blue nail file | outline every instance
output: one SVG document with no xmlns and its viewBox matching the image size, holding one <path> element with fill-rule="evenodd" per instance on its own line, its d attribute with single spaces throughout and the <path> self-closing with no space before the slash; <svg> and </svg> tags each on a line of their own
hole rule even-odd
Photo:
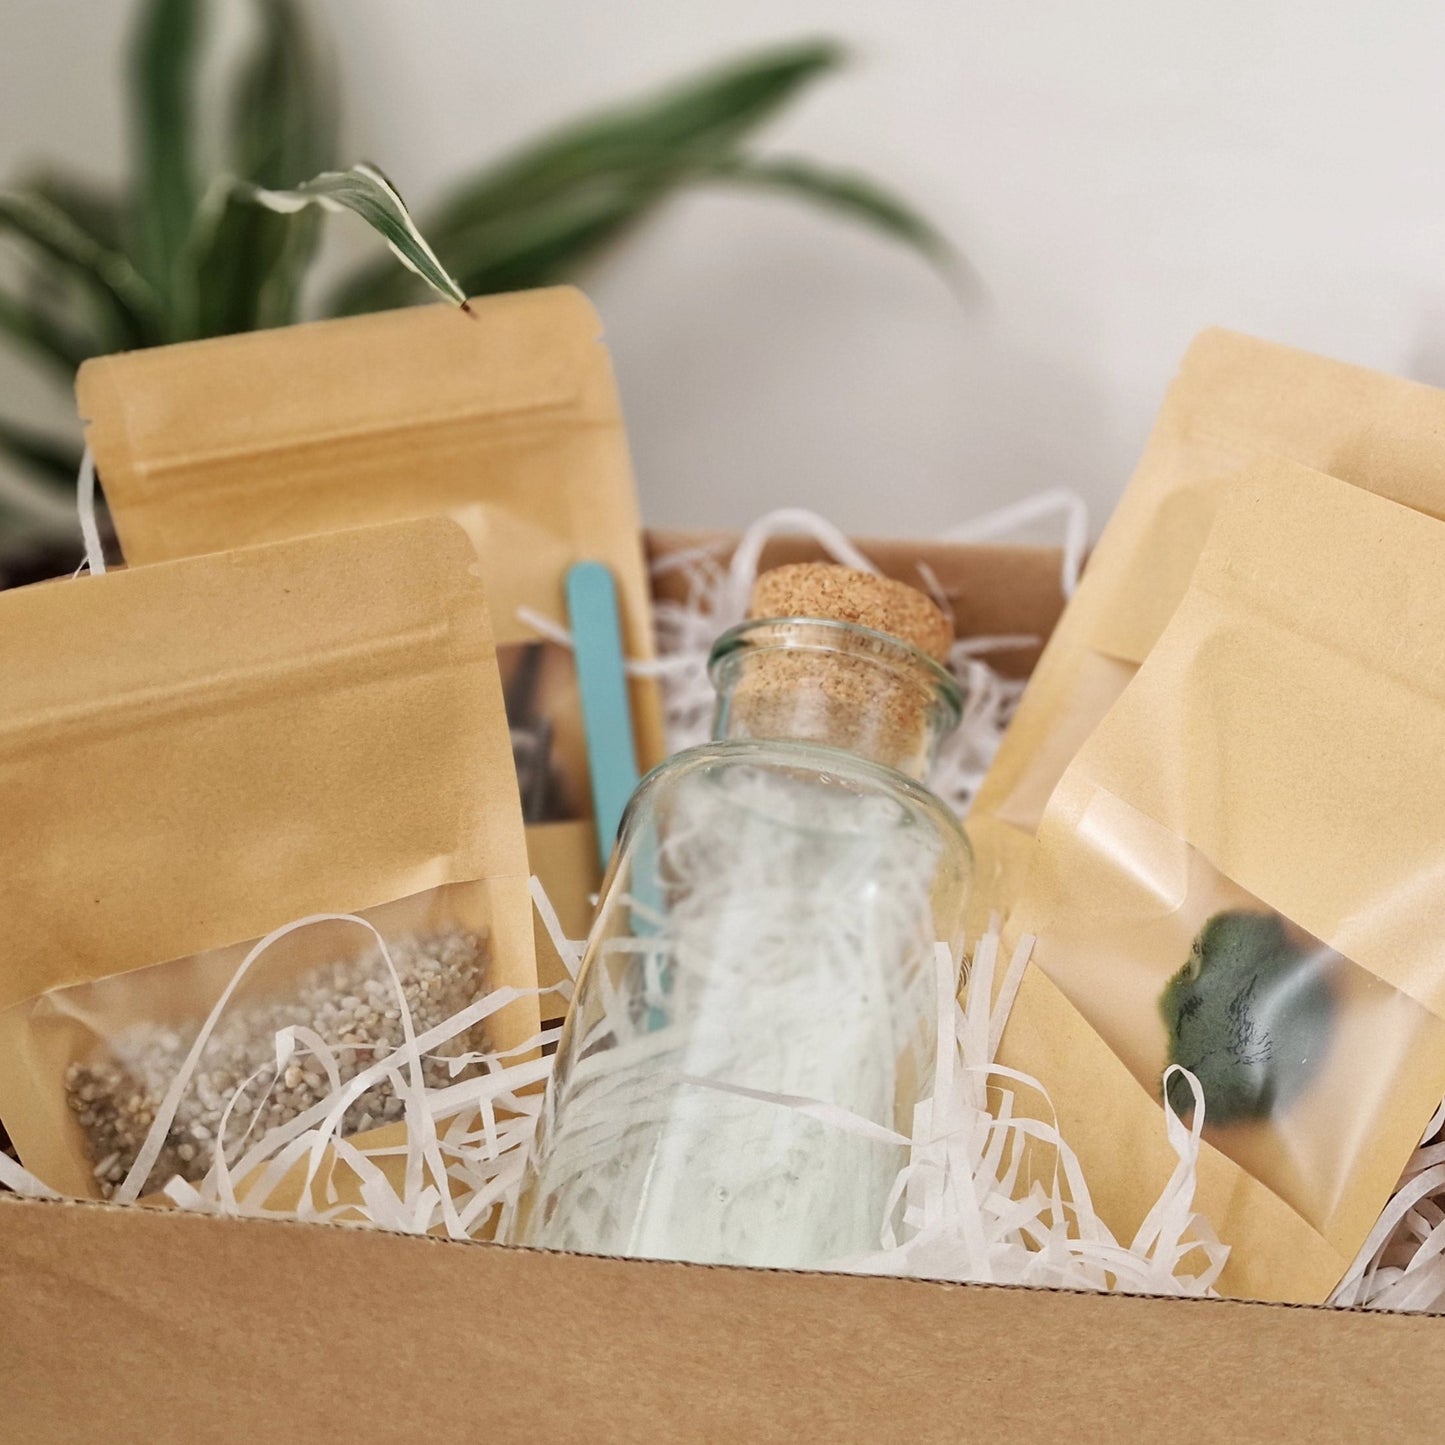
<svg viewBox="0 0 1445 1445">
<path fill-rule="evenodd" d="M 566 575 L 566 599 L 582 708 L 599 856 L 604 869 L 609 861 L 623 812 L 639 777 L 625 671 L 617 594 L 614 580 L 606 565 L 586 560 L 573 565 Z"/>
<path fill-rule="evenodd" d="M 602 562 L 578 562 L 566 573 L 566 611 L 572 631 L 572 655 L 577 663 L 577 683 L 582 696 L 582 723 L 587 730 L 587 764 L 592 776 L 592 810 L 597 828 L 597 850 L 606 871 L 627 803 L 637 786 L 637 748 L 634 740 L 617 603 L 617 586 Z M 656 884 L 656 840 L 646 827 L 637 839 L 630 880 L 631 931 L 638 939 L 654 934 L 661 901 Z M 672 991 L 672 973 L 664 968 L 659 954 L 643 958 L 646 1029 L 650 1032 L 666 1025 L 669 1016 L 660 1004 Z"/>
<path fill-rule="evenodd" d="M 599 855 L 604 872 L 609 862 L 625 807 L 635 788 L 639 777 L 626 680 L 615 582 L 606 566 L 595 562 L 580 562 L 569 570 L 566 581 L 567 604 L 587 742 Z M 644 938 L 654 933 L 660 901 L 656 886 L 655 841 L 646 829 L 637 839 L 631 883 L 631 926 L 635 937 Z M 655 1032 L 667 1023 L 665 1008 L 659 1006 L 672 987 L 671 973 L 663 970 L 660 955 L 645 959 L 646 1030 Z"/>
</svg>

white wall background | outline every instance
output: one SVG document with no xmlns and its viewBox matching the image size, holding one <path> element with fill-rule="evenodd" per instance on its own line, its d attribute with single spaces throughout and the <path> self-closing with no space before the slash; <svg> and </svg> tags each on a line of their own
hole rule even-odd
<svg viewBox="0 0 1445 1445">
<path fill-rule="evenodd" d="M 323 0 L 340 45 L 350 154 L 377 159 L 417 204 L 462 168 L 558 119 L 755 43 L 824 32 L 852 43 L 857 62 L 775 125 L 766 145 L 869 170 L 914 200 L 956 241 L 981 279 L 985 300 L 966 304 L 908 252 L 786 201 L 719 192 L 682 198 L 588 279 L 605 319 L 624 391 L 646 515 L 657 524 L 735 524 L 784 501 L 817 507 L 859 533 L 926 534 L 1034 489 L 1063 484 L 1084 492 L 1101 519 L 1128 475 L 1177 359 L 1194 331 L 1217 322 L 1445 385 L 1445 7 L 1427 0 L 1214 0 L 1207 5 L 1176 0 L 729 0 L 525 0 Z M 123 161 L 118 53 L 130 7 L 121 0 L 0 0 L 0 176 L 48 155 L 115 173 Z M 0 403 L 44 415 L 40 389 L 11 365 L 0 371 Z M 337 252 L 361 254 L 366 238 L 341 221 Z"/>
</svg>

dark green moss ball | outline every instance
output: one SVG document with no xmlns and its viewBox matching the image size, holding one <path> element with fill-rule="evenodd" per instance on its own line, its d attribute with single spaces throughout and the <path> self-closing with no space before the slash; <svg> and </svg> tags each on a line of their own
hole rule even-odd
<svg viewBox="0 0 1445 1445">
<path fill-rule="evenodd" d="M 1169 1061 L 1193 1071 L 1204 1091 L 1206 1121 L 1217 1124 L 1268 1117 L 1295 1099 L 1317 1070 L 1328 1040 L 1334 1008 L 1326 974 L 1338 956 L 1293 942 L 1278 914 L 1231 911 L 1211 917 L 1194 941 L 1188 963 L 1170 980 L 1161 998 L 1161 1010 L 1169 1035 Z M 1181 1116 L 1192 1112 L 1193 1096 L 1185 1079 L 1173 1075 L 1167 1089 L 1168 1102 Z"/>
</svg>

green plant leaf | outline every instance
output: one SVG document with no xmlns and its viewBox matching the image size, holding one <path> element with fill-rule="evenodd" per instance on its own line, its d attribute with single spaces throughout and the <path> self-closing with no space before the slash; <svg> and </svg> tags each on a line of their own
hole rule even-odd
<svg viewBox="0 0 1445 1445">
<path fill-rule="evenodd" d="M 0 191 L 0 237 L 9 232 L 52 266 L 74 281 L 95 307 L 105 333 L 106 349 L 146 345 L 164 338 L 164 317 L 153 291 L 124 255 L 101 246 L 59 209 L 39 196 L 15 191 Z"/>
<path fill-rule="evenodd" d="M 175 293 L 179 264 L 188 244 L 201 190 L 193 149 L 198 125 L 196 98 L 205 19 L 205 0 L 146 0 L 131 43 L 129 80 L 132 119 L 134 221 L 136 225 L 136 256 L 158 294 L 169 304 Z"/>
<path fill-rule="evenodd" d="M 13 460 L 49 480 L 73 487 L 80 463 L 81 448 L 0 418 L 0 448 Z"/>
<path fill-rule="evenodd" d="M 261 26 L 257 45 L 241 71 L 231 106 L 229 163 L 233 174 L 264 187 L 293 186 L 334 167 L 338 115 L 336 82 L 329 54 L 317 39 L 298 0 L 253 0 Z"/>
<path fill-rule="evenodd" d="M 455 238 L 448 247 L 448 257 L 469 296 L 546 286 L 571 278 L 590 260 L 637 223 L 668 187 L 654 180 L 620 180 L 594 187 L 580 187 L 546 205 L 536 207 L 480 225 Z"/>
<path fill-rule="evenodd" d="M 63 377 L 70 378 L 81 363 L 101 349 L 98 343 L 75 329 L 71 323 L 43 309 L 31 299 L 20 301 L 0 289 L 0 337 L 38 357 L 57 369 Z"/>
<path fill-rule="evenodd" d="M 125 207 L 121 198 L 99 183 L 54 169 L 45 169 L 30 175 L 18 189 L 39 196 L 65 214 L 76 227 L 105 249 L 124 253 L 125 246 Z"/>
<path fill-rule="evenodd" d="M 195 300 L 187 328 L 192 336 L 213 336 L 286 325 L 298 319 L 301 288 L 320 236 L 320 217 L 312 214 L 283 215 L 261 209 L 250 196 L 228 189 L 216 205 L 214 217 L 202 223 L 200 254 L 195 263 Z"/>
<path fill-rule="evenodd" d="M 336 88 L 329 57 L 317 42 L 297 0 L 254 0 L 260 26 L 256 46 L 242 67 L 231 108 L 229 159 L 233 175 L 264 188 L 291 186 L 334 166 L 337 123 Z M 252 199 L 228 189 L 223 203 L 202 207 L 207 222 L 196 247 L 194 317 L 193 329 L 197 335 L 213 335 L 280 325 L 296 319 L 301 286 L 320 237 L 320 217 L 312 213 L 284 217 L 255 204 Z"/>
<path fill-rule="evenodd" d="M 876 183 L 858 174 L 835 171 L 798 158 L 758 158 L 738 156 L 718 160 L 699 171 L 702 178 L 779 191 L 824 206 L 916 249 L 942 268 L 952 268 L 957 256 L 948 240 L 917 212 Z"/>
<path fill-rule="evenodd" d="M 584 265 L 646 215 L 660 199 L 685 184 L 722 182 L 774 189 L 827 208 L 915 248 L 942 270 L 950 273 L 959 261 L 946 239 L 915 211 L 868 179 L 791 159 L 769 160 L 737 155 L 718 157 L 683 154 L 670 163 L 627 174 L 601 175 L 571 186 L 545 201 L 498 214 L 451 232 L 437 243 L 437 253 L 471 296 L 546 285 L 573 278 Z M 335 315 L 406 305 L 418 298 L 412 279 L 392 268 L 388 273 L 364 272 L 334 293 L 329 306 Z"/>
<path fill-rule="evenodd" d="M 592 185 L 574 187 L 543 204 L 500 214 L 453 235 L 441 253 L 443 260 L 469 297 L 544 286 L 572 277 L 584 263 L 638 221 L 659 193 L 655 182 L 633 178 L 602 178 Z M 330 314 L 344 315 L 403 306 L 419 300 L 422 292 L 414 276 L 391 266 L 367 268 L 334 292 L 326 308 Z"/>
<path fill-rule="evenodd" d="M 331 211 L 349 210 L 365 219 L 386 241 L 397 258 L 437 292 L 465 309 L 466 294 L 449 274 L 414 223 L 400 195 L 382 173 L 371 164 L 361 163 L 343 172 L 327 172 L 292 189 L 280 190 L 251 186 L 238 187 L 238 194 L 248 195 L 259 204 L 282 214 L 292 214 L 314 204 Z"/>
<path fill-rule="evenodd" d="M 843 49 L 830 41 L 808 41 L 745 56 L 670 87 L 650 99 L 596 112 L 512 153 L 457 187 L 422 224 L 440 256 L 463 280 L 470 294 L 544 283 L 570 274 L 687 179 L 698 160 L 719 158 L 793 99 L 801 89 L 841 64 Z M 326 308 L 345 315 L 415 301 L 416 289 L 391 269 L 372 265 L 345 280 Z M 526 232 L 543 238 L 536 265 L 528 266 L 512 238 Z"/>
<path fill-rule="evenodd" d="M 0 416 L 0 462 L 11 463 L 0 467 L 0 535 L 12 530 L 23 536 L 75 541 L 79 533 L 75 490 L 82 449 L 79 443 L 36 431 Z"/>
<path fill-rule="evenodd" d="M 832 41 L 811 41 L 744 56 L 672 86 L 652 98 L 590 114 L 513 153 L 452 191 L 427 229 L 441 243 L 457 228 L 463 228 L 500 211 L 534 204 L 580 182 L 590 182 L 607 173 L 676 170 L 686 154 L 724 155 L 792 100 L 803 87 L 840 65 L 845 52 Z"/>
</svg>

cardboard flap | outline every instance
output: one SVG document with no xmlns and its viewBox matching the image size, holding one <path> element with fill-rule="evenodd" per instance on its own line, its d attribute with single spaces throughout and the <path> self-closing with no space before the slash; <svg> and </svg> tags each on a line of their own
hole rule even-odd
<svg viewBox="0 0 1445 1445">
<path fill-rule="evenodd" d="M 1445 1375 L 1437 1367 L 1445 1323 L 1424 1317 L 650 1263 L 444 1242 L 317 1226 L 231 1221 L 101 1206 L 0 1202 L 1 1356 L 9 1368 L 5 1424 L 15 1440 L 62 1440 L 102 1425 L 114 1439 L 246 1439 L 271 1411 L 294 1439 L 567 1440 L 905 1441 L 1195 1439 L 1301 1441 L 1434 1440 L 1445 1405 Z"/>
</svg>

